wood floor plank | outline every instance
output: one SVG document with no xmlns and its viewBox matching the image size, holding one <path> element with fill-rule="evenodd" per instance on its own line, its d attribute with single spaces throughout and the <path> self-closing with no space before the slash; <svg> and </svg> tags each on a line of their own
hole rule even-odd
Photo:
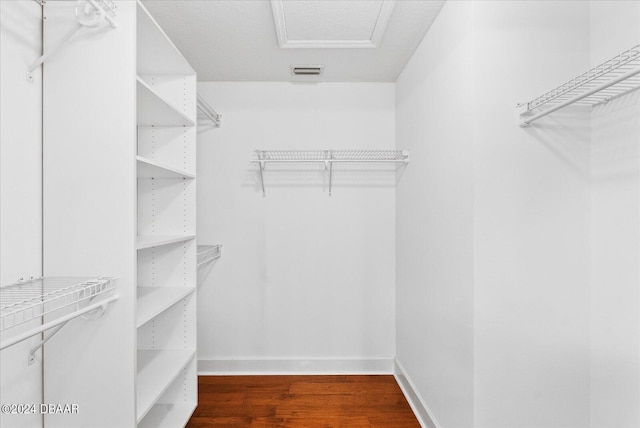
<svg viewBox="0 0 640 428">
<path fill-rule="evenodd" d="M 239 428 L 385 428 L 419 428 L 420 426 L 393 376 L 378 375 L 374 376 L 326 375 L 320 376 L 199 376 L 199 404 L 186 428 L 234 427 Z"/>
</svg>

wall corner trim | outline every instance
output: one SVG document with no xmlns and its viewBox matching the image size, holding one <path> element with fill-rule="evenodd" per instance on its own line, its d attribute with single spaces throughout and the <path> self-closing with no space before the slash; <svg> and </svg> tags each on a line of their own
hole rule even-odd
<svg viewBox="0 0 640 428">
<path fill-rule="evenodd" d="M 427 405 L 406 372 L 400 361 L 396 358 L 394 361 L 394 376 L 403 393 L 420 424 L 424 428 L 442 428 L 435 418 L 432 412 Z"/>
<path fill-rule="evenodd" d="M 317 359 L 291 358 L 230 358 L 226 359 L 212 358 L 198 358 L 198 375 L 316 375 L 339 374 L 394 374 L 394 358 L 355 358 L 351 359 L 321 358 Z"/>
</svg>

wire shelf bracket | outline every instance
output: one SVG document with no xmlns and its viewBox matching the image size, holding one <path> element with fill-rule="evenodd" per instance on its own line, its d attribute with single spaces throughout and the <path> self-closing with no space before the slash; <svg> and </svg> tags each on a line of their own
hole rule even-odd
<svg viewBox="0 0 640 428">
<path fill-rule="evenodd" d="M 222 247 L 221 243 L 216 245 L 197 245 L 197 267 L 199 268 L 203 266 L 216 260 L 221 257 Z"/>
<path fill-rule="evenodd" d="M 249 162 L 258 164 L 259 168 L 259 176 L 263 197 L 266 197 L 264 178 L 264 172 L 267 163 L 319 163 L 324 164 L 324 170 L 328 171 L 329 185 L 328 192 L 331 197 L 332 191 L 333 163 L 395 163 L 405 165 L 409 163 L 409 152 L 400 150 L 316 150 L 306 151 L 284 150 L 255 150 L 255 158 Z"/>
<path fill-rule="evenodd" d="M 117 28 L 117 23 L 115 20 L 117 6 L 113 0 L 78 0 L 76 4 L 75 12 L 78 23 L 67 33 L 52 47 L 29 66 L 27 73 L 27 80 L 33 83 L 33 72 L 49 58 L 53 55 L 82 28 L 94 28 L 99 26 L 103 21 L 107 21 L 111 28 Z M 45 1 L 40 1 L 41 5 L 44 5 Z"/>
<path fill-rule="evenodd" d="M 197 97 L 198 121 L 198 125 L 207 125 L 219 128 L 221 125 L 222 116 L 215 111 L 204 99 L 204 98 L 199 95 Z"/>
<path fill-rule="evenodd" d="M 546 93 L 526 103 L 521 103 L 516 106 L 519 119 L 519 126 L 524 127 L 549 114 L 573 104 L 580 105 L 594 106 L 605 103 L 634 91 L 640 89 L 640 43 L 630 49 L 578 76 Z"/>
<path fill-rule="evenodd" d="M 41 320 L 41 324 L 37 326 L 19 334 L 14 334 L 0 343 L 0 351 L 32 337 L 50 330 L 49 335 L 42 340 L 30 350 L 27 363 L 32 364 L 35 360 L 35 353 L 71 320 L 81 317 L 85 319 L 99 318 L 105 311 L 109 304 L 119 299 L 119 294 L 112 294 L 115 289 L 115 278 L 71 278 L 43 277 L 13 284 L 0 288 L 0 332 L 7 335 L 16 327 L 35 320 Z M 44 317 L 51 319 L 44 323 Z"/>
</svg>

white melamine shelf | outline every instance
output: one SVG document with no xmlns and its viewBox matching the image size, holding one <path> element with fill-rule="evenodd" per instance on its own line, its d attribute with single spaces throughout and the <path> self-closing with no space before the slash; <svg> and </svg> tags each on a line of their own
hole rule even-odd
<svg viewBox="0 0 640 428">
<path fill-rule="evenodd" d="M 188 172 L 158 163 L 150 159 L 140 156 L 136 156 L 137 164 L 137 178 L 178 179 L 194 179 L 195 175 Z"/>
<path fill-rule="evenodd" d="M 138 425 L 138 428 L 173 428 L 183 426 L 185 425 L 193 413 L 198 404 L 194 403 L 188 403 L 186 404 L 157 404 L 153 406 L 146 416 L 142 419 Z"/>
<path fill-rule="evenodd" d="M 197 266 L 200 267 L 205 264 L 213 261 L 217 259 L 221 256 L 222 245 L 219 244 L 215 245 L 197 245 Z"/>
<path fill-rule="evenodd" d="M 161 287 L 157 286 L 151 287 L 138 286 L 137 289 L 137 327 L 141 326 L 172 306 L 173 305 L 194 292 L 196 288 L 190 287 Z"/>
<path fill-rule="evenodd" d="M 137 122 L 138 126 L 194 126 L 195 122 L 154 90 L 149 84 L 139 77 L 137 77 Z"/>
<path fill-rule="evenodd" d="M 137 12 L 137 57 L 137 66 L 138 74 L 153 74 L 194 75 L 195 71 L 186 60 L 149 13 L 139 0 L 137 2 L 138 9 Z"/>
<path fill-rule="evenodd" d="M 526 103 L 517 104 L 521 127 L 527 126 L 536 120 L 558 110 L 573 104 L 578 105 L 594 106 L 624 95 L 640 88 L 640 44 L 597 66 L 540 96 Z"/>
<path fill-rule="evenodd" d="M 195 235 L 157 235 L 159 236 L 151 235 L 143 235 L 145 236 L 137 235 L 137 249 L 140 250 L 155 247 L 176 243 L 187 241 L 195 239 Z"/>
<path fill-rule="evenodd" d="M 193 358 L 195 354 L 195 350 L 139 350 L 137 353 L 137 365 L 138 369 L 137 380 L 137 423 L 143 419 L 166 390 Z"/>
</svg>

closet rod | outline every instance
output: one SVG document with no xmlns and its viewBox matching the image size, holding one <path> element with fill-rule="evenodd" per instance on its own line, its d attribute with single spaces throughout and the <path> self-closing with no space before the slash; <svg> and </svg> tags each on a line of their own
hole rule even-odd
<svg viewBox="0 0 640 428">
<path fill-rule="evenodd" d="M 215 127 L 221 127 L 221 115 L 216 112 L 199 94 L 197 97 L 197 107 L 204 116 L 213 123 Z"/>
<path fill-rule="evenodd" d="M 36 335 L 44 332 L 61 324 L 64 324 L 73 319 L 77 318 L 95 310 L 100 309 L 104 310 L 110 303 L 119 299 L 119 295 L 114 295 L 87 306 L 50 322 L 43 324 L 24 333 L 15 336 L 5 342 L 0 343 L 0 350 L 3 350 Z"/>
<path fill-rule="evenodd" d="M 640 73 L 640 68 L 637 68 L 612 80 L 596 87 L 582 94 L 576 96 L 544 111 L 530 117 L 521 119 L 520 126 L 523 127 L 530 124 L 534 121 L 585 98 L 632 77 Z"/>
</svg>

